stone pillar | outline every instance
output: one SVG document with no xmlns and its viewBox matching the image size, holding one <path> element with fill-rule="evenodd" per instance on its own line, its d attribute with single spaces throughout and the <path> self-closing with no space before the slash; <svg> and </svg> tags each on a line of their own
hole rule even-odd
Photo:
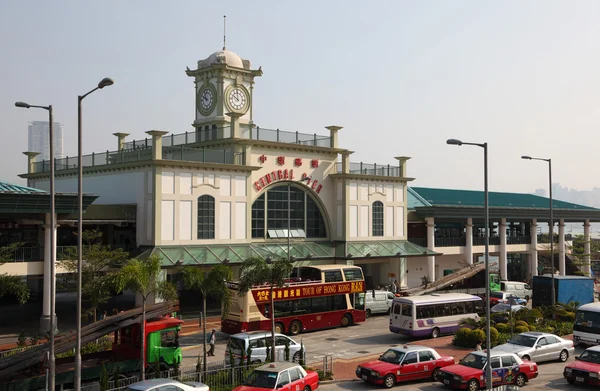
<svg viewBox="0 0 600 391">
<path fill-rule="evenodd" d="M 338 126 L 329 126 L 325 127 L 330 131 L 330 147 L 333 148 L 337 148 L 338 146 L 338 131 L 342 129 L 342 127 Z"/>
<path fill-rule="evenodd" d="M 45 214 L 44 236 L 44 264 L 43 287 L 43 303 L 42 314 L 40 320 L 40 332 L 45 333 L 50 331 L 51 317 L 51 281 L 56 278 L 51 272 L 51 265 L 52 255 L 51 251 L 54 251 L 54 259 L 56 259 L 56 224 L 54 228 L 55 233 L 54 236 L 54 244 L 51 243 L 50 213 Z M 56 314 L 54 314 L 55 326 L 55 330 L 56 328 Z"/>
<path fill-rule="evenodd" d="M 592 273 L 591 272 L 591 248 L 590 225 L 590 221 L 585 219 L 584 226 L 584 265 L 581 271 L 587 275 L 591 277 Z"/>
<path fill-rule="evenodd" d="M 350 155 L 354 152 L 349 151 L 345 151 L 341 153 L 342 157 L 342 173 L 346 174 L 350 173 Z"/>
<path fill-rule="evenodd" d="M 564 221 L 562 218 L 559 222 L 559 245 L 558 243 L 559 251 L 559 275 L 566 275 L 565 247 L 565 226 Z"/>
<path fill-rule="evenodd" d="M 34 173 L 35 171 L 35 167 L 36 157 L 41 154 L 37 152 L 24 152 L 22 153 L 28 157 L 28 173 Z"/>
<path fill-rule="evenodd" d="M 112 134 L 118 138 L 118 144 L 117 151 L 120 151 L 124 149 L 125 143 L 125 138 L 130 134 L 126 133 L 114 133 Z"/>
<path fill-rule="evenodd" d="M 530 257 L 530 272 L 531 276 L 538 276 L 538 263 L 537 240 L 537 222 L 536 218 L 531 220 L 530 235 L 531 238 L 530 243 L 530 252 L 529 250 Z"/>
<path fill-rule="evenodd" d="M 231 118 L 231 137 L 234 138 L 241 138 L 241 134 L 239 122 L 239 118 L 241 117 L 241 114 L 237 113 L 229 112 L 225 114 Z"/>
<path fill-rule="evenodd" d="M 162 159 L 162 137 L 169 133 L 166 131 L 154 130 L 146 131 L 146 133 L 152 137 L 152 160 L 158 160 Z"/>
<path fill-rule="evenodd" d="M 499 259 L 499 265 L 500 279 L 507 280 L 507 244 L 506 219 L 502 218 L 499 225 L 500 246 Z"/>
<path fill-rule="evenodd" d="M 403 156 L 399 156 L 394 158 L 399 161 L 399 176 L 402 177 L 406 177 L 406 161 L 410 159 L 410 157 Z"/>
<path fill-rule="evenodd" d="M 426 218 L 427 228 L 427 248 L 435 252 L 435 222 L 433 217 Z M 427 256 L 427 266 L 428 276 L 431 282 L 433 282 L 436 280 L 435 271 L 435 256 Z"/>
<path fill-rule="evenodd" d="M 473 218 L 468 218 L 465 226 L 466 230 L 466 234 L 465 235 L 466 239 L 465 244 L 465 256 L 467 264 L 473 264 Z"/>
</svg>

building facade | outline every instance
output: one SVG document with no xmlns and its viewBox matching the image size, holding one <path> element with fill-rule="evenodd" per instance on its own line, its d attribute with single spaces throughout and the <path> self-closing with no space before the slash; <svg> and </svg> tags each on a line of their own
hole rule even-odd
<svg viewBox="0 0 600 391">
<path fill-rule="evenodd" d="M 36 152 L 40 153 L 39 160 L 43 160 L 48 161 L 50 158 L 50 153 L 49 149 L 50 145 L 49 138 L 49 121 L 32 121 L 28 127 L 28 152 Z M 59 159 L 63 159 L 65 156 L 64 150 L 63 133 L 62 125 L 58 122 L 54 122 L 53 127 L 54 150 L 55 158 Z"/>
</svg>

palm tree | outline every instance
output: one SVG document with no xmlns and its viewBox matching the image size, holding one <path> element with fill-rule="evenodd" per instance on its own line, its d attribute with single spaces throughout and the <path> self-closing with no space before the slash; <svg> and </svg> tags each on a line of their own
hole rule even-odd
<svg viewBox="0 0 600 391">
<path fill-rule="evenodd" d="M 127 262 L 115 275 L 115 283 L 116 287 L 119 292 L 128 289 L 140 295 L 142 299 L 141 342 L 140 358 L 142 363 L 141 368 L 141 379 L 145 381 L 145 367 L 144 363 L 145 349 L 146 302 L 150 295 L 164 299 L 169 300 L 177 298 L 177 292 L 175 287 L 170 283 L 165 280 L 160 280 L 161 264 L 161 260 L 159 256 L 153 255 L 148 260 L 132 259 Z"/>
<path fill-rule="evenodd" d="M 228 313 L 231 302 L 231 292 L 226 286 L 225 282 L 232 280 L 232 272 L 230 268 L 224 265 L 215 265 L 207 274 L 203 269 L 192 266 L 187 266 L 182 269 L 180 277 L 185 288 L 188 289 L 200 291 L 203 299 L 203 319 L 204 317 L 203 328 L 204 338 L 203 345 L 204 349 L 203 354 L 204 355 L 203 368 L 206 373 L 207 369 L 206 330 L 206 317 L 207 319 L 206 307 L 207 295 L 222 301 L 222 316 Z"/>
<path fill-rule="evenodd" d="M 269 258 L 265 259 L 259 258 L 250 258 L 242 263 L 239 272 L 239 283 L 238 292 L 239 296 L 243 296 L 251 290 L 253 286 L 260 285 L 268 285 L 270 289 L 270 312 L 272 337 L 271 360 L 275 362 L 275 318 L 273 294 L 273 289 L 283 287 L 293 268 L 292 263 L 286 259 L 281 259 L 273 261 Z"/>
<path fill-rule="evenodd" d="M 0 297 L 11 295 L 17 298 L 20 304 L 23 304 L 27 302 L 30 296 L 30 292 L 28 286 L 21 276 L 14 275 L 10 275 L 6 273 L 2 273 L 0 276 Z M 22 243 L 13 243 L 6 246 L 0 247 L 0 265 L 1 265 L 12 260 L 15 251 Z"/>
</svg>

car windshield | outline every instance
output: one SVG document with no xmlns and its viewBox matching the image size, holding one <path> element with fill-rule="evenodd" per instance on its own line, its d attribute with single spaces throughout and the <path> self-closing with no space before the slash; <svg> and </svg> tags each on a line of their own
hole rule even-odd
<svg viewBox="0 0 600 391">
<path fill-rule="evenodd" d="M 471 353 L 463 358 L 460 362 L 461 365 L 473 368 L 479 369 L 483 369 L 484 366 L 487 360 L 485 356 L 473 354 Z"/>
<path fill-rule="evenodd" d="M 397 351 L 392 349 L 388 349 L 378 360 L 382 361 L 395 364 L 399 364 L 403 358 L 405 354 L 404 352 Z"/>
<path fill-rule="evenodd" d="M 254 370 L 248 377 L 244 383 L 244 385 L 263 388 L 268 388 L 272 389 L 275 388 L 277 377 L 277 372 L 272 372 L 260 371 Z"/>
<path fill-rule="evenodd" d="M 503 299 L 504 298 L 504 294 L 501 292 L 491 292 L 490 297 Z"/>
<path fill-rule="evenodd" d="M 533 347 L 537 341 L 537 337 L 524 335 L 520 334 L 513 337 L 509 342 L 511 344 L 519 345 L 529 347 Z"/>
<path fill-rule="evenodd" d="M 496 304 L 498 305 L 493 306 L 491 310 L 493 312 L 508 312 L 510 307 L 508 304 Z"/>
<path fill-rule="evenodd" d="M 579 359 L 580 361 L 589 362 L 591 363 L 600 364 L 600 352 L 585 350 L 581 355 Z"/>
</svg>

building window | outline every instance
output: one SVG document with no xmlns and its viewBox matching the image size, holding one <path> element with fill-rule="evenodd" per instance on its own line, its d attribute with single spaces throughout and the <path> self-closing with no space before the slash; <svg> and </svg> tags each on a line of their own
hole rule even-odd
<svg viewBox="0 0 600 391">
<path fill-rule="evenodd" d="M 372 236 L 384 236 L 384 214 L 383 203 L 379 201 L 375 201 L 372 206 L 372 225 L 373 223 L 372 232 Z"/>
<path fill-rule="evenodd" d="M 302 189 L 294 186 L 290 186 L 288 195 L 288 186 L 284 185 L 271 188 L 254 201 L 252 208 L 252 238 L 266 238 L 268 230 L 288 230 L 288 197 L 289 195 L 289 229 L 294 230 L 303 230 L 308 238 L 323 238 L 327 237 L 324 218 L 316 202 Z"/>
<path fill-rule="evenodd" d="M 215 201 L 214 197 L 207 195 L 203 195 L 198 198 L 198 230 L 197 239 L 215 239 Z"/>
</svg>

